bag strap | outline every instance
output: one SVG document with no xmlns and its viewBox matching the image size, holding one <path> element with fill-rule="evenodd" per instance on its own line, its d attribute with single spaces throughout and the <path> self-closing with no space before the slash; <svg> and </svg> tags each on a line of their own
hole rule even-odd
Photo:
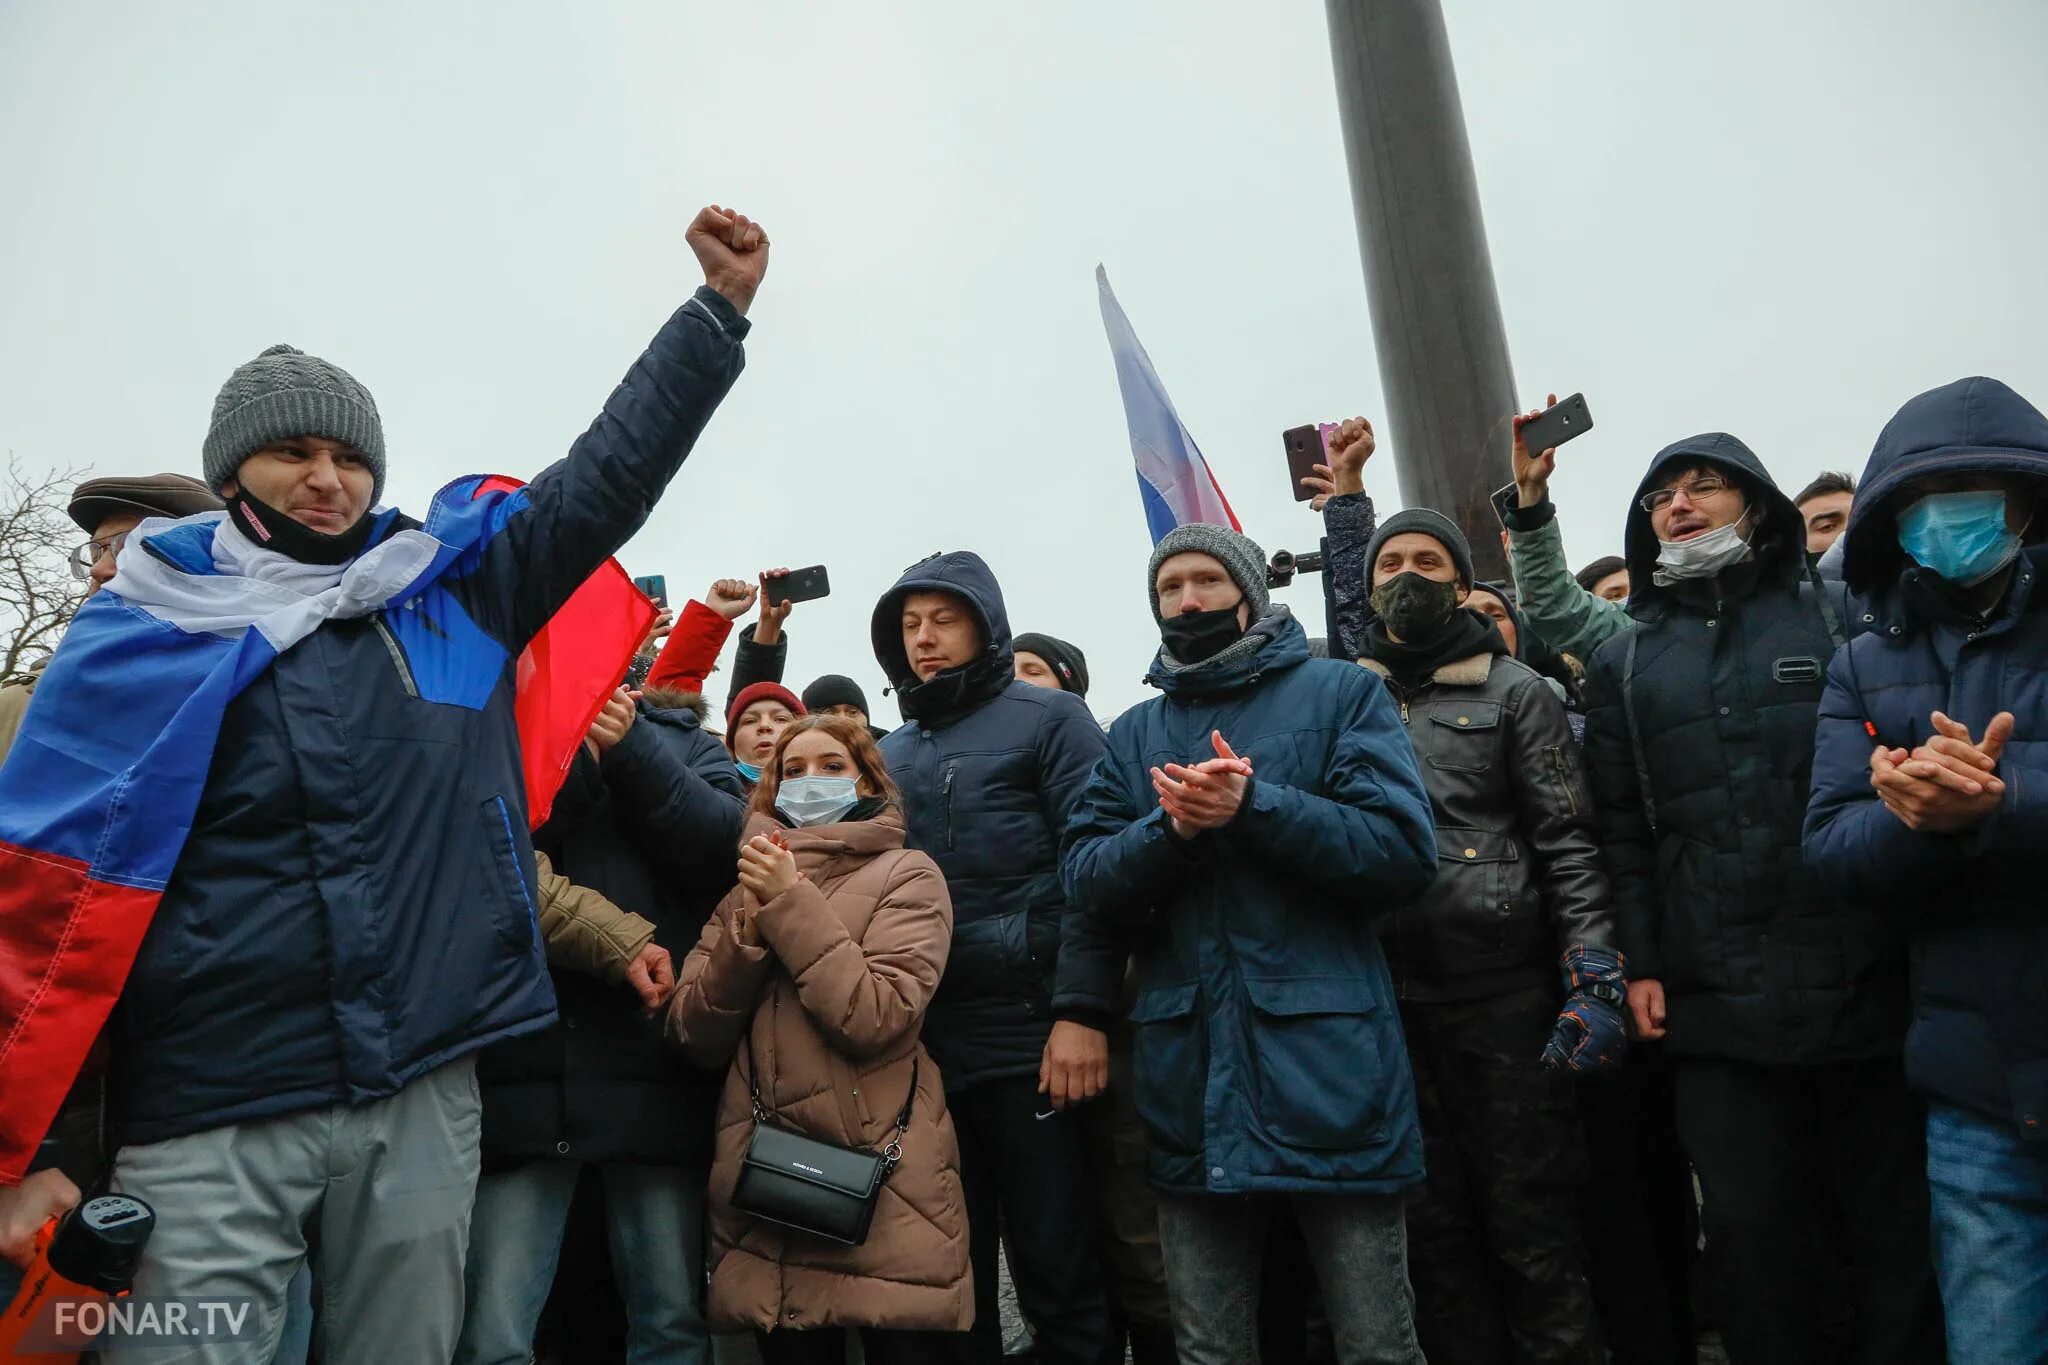
<svg viewBox="0 0 2048 1365">
<path fill-rule="evenodd" d="M 1634 685 L 1638 641 L 1641 633 L 1639 625 L 1632 625 L 1628 631 L 1621 690 L 1624 715 L 1642 804 L 1651 835 L 1655 837 L 1657 833 L 1656 811 L 1644 746 L 1642 742 L 1634 698 Z"/>
<path fill-rule="evenodd" d="M 1832 593 L 1825 582 L 1819 575 L 1815 564 L 1809 563 L 1806 568 L 1807 579 L 1814 589 L 1827 632 L 1834 648 L 1839 650 L 1846 640 L 1846 634 L 1841 616 Z"/>
<path fill-rule="evenodd" d="M 892 1135 L 882 1151 L 887 1167 L 892 1170 L 901 1159 L 901 1143 L 911 1120 L 921 1067 L 921 1048 L 913 1052 L 913 1065 L 908 1094 L 895 1120 Z M 744 1073 L 747 1077 L 753 1121 L 757 1124 L 769 1122 L 769 1118 L 758 1087 L 758 1068 L 754 1060 L 751 1044 L 751 1020 L 741 1042 L 746 1062 Z"/>
</svg>

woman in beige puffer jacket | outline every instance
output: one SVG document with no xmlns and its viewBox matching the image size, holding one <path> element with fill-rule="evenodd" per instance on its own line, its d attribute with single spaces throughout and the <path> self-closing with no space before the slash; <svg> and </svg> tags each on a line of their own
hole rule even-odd
<svg viewBox="0 0 2048 1365">
<path fill-rule="evenodd" d="M 710 1310 L 714 1328 L 756 1330 L 765 1362 L 837 1359 L 839 1333 L 814 1329 L 859 1326 L 870 1363 L 947 1358 L 955 1343 L 934 1333 L 964 1332 L 974 1317 L 965 1210 L 955 1137 L 938 1071 L 919 1041 L 920 1026 L 945 964 L 951 938 L 951 906 L 941 874 L 926 854 L 904 849 L 904 825 L 881 759 L 864 727 L 837 716 L 802 719 L 783 735 L 756 794 L 741 848 L 740 885 L 719 905 L 681 969 L 668 1017 L 672 1036 L 698 1065 L 730 1064 L 720 1105 L 710 1196 L 712 1247 Z M 730 1202 L 753 1127 L 747 1074 L 756 1065 L 763 1105 L 777 1123 L 837 1145 L 879 1150 L 888 1143 L 912 1081 L 915 1062 L 916 1093 L 898 1164 L 880 1192 L 870 1232 L 862 1246 L 844 1246 L 739 1212 Z M 783 784 L 799 778 L 824 779 L 855 803 L 849 811 L 781 803 Z M 832 822 L 795 828 L 790 812 Z"/>
</svg>

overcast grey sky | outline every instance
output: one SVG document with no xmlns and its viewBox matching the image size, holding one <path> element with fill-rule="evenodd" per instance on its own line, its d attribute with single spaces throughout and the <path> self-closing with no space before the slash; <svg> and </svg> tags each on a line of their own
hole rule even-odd
<svg viewBox="0 0 2048 1365">
<path fill-rule="evenodd" d="M 827 561 L 837 594 L 792 616 L 791 682 L 851 671 L 893 725 L 866 637 L 871 604 L 904 565 L 942 547 L 980 550 L 1004 583 L 1015 624 L 1070 637 L 1087 651 L 1104 717 L 1150 694 L 1138 682 L 1156 640 L 1143 592 L 1147 536 L 1090 271 L 1100 261 L 1248 530 L 1266 547 L 1309 548 L 1315 519 L 1289 500 L 1279 431 L 1307 421 L 1382 414 L 1320 4 L 884 3 L 279 4 L 0 0 L 0 253 L 0 443 L 32 463 L 196 472 L 211 398 L 231 367 L 280 340 L 334 359 L 372 388 L 384 413 L 394 501 L 418 512 L 446 479 L 475 470 L 532 474 L 563 452 L 651 333 L 698 280 L 680 231 L 702 202 L 736 205 L 768 225 L 775 247 L 744 377 L 625 561 L 634 573 L 664 572 L 678 600 L 720 575 Z M 1702 428 L 1741 434 L 1788 487 L 1829 466 L 1859 467 L 1885 417 L 1909 395 L 1968 373 L 1992 373 L 2048 404 L 2046 185 L 2048 6 L 2034 0 L 1578 3 L 1445 0 L 1520 392 L 1585 391 L 1600 429 L 1566 451 L 1555 488 L 1575 562 L 1616 548 L 1625 498 L 1655 447 Z M 1385 423 L 1367 487 L 1390 508 L 1399 435 Z M 1286 595 L 1321 634 L 1314 584 Z"/>
</svg>

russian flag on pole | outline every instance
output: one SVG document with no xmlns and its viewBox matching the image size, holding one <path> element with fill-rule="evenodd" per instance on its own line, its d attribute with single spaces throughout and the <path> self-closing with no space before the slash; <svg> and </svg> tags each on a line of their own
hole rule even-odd
<svg viewBox="0 0 2048 1365">
<path fill-rule="evenodd" d="M 1155 544 L 1179 524 L 1207 523 L 1243 530 L 1189 431 L 1181 421 L 1155 369 L 1113 293 L 1102 265 L 1096 270 L 1101 310 L 1117 372 L 1145 514 Z"/>
</svg>

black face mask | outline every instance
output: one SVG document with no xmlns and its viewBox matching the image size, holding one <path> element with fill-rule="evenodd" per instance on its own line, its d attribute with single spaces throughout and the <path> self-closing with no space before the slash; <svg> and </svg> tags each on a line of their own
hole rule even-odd
<svg viewBox="0 0 2048 1365">
<path fill-rule="evenodd" d="M 1457 608 L 1457 583 L 1429 579 L 1414 571 L 1406 571 L 1382 580 L 1370 593 L 1373 609 L 1396 639 L 1406 644 L 1423 644 L 1433 639 L 1445 629 Z"/>
<path fill-rule="evenodd" d="M 1183 664 L 1194 664 L 1208 660 L 1245 637 L 1246 629 L 1239 621 L 1239 610 L 1243 600 L 1236 604 L 1216 610 L 1177 614 L 1163 618 L 1160 628 L 1163 643 L 1173 659 Z"/>
<path fill-rule="evenodd" d="M 227 499 L 230 514 L 244 533 L 260 547 L 273 550 L 301 563 L 332 565 L 348 562 L 363 550 L 376 521 L 367 513 L 346 531 L 332 535 L 318 532 L 264 504 L 241 488 Z"/>
</svg>

